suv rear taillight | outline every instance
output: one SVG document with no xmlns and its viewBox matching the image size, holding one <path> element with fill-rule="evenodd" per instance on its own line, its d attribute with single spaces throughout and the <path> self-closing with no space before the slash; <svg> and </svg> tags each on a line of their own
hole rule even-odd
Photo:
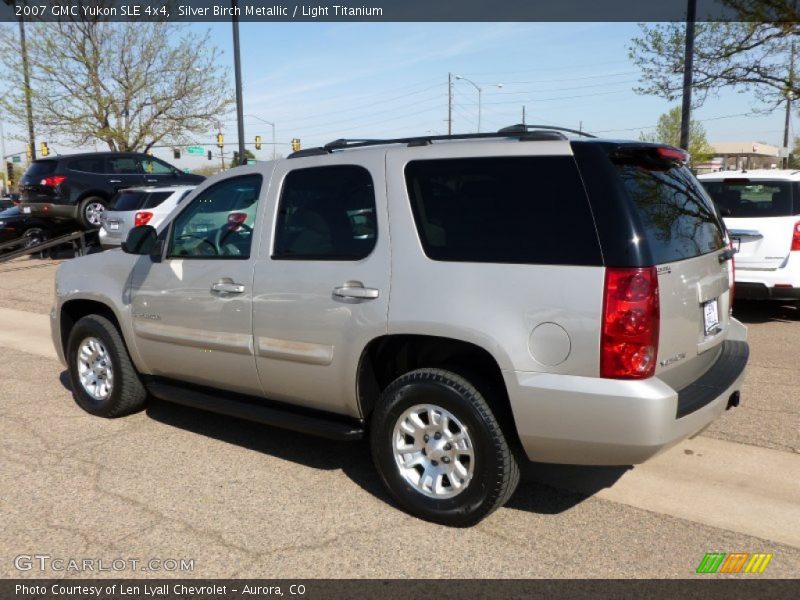
<svg viewBox="0 0 800 600">
<path fill-rule="evenodd" d="M 793 231 L 793 235 L 791 249 L 793 251 L 800 251 L 800 221 L 794 224 Z"/>
<path fill-rule="evenodd" d="M 134 224 L 136 227 L 148 224 L 153 217 L 153 213 L 148 211 L 139 211 L 135 213 L 134 220 Z"/>
<path fill-rule="evenodd" d="M 601 343 L 600 375 L 605 378 L 642 379 L 653 375 L 656 367 L 660 319 L 657 272 L 655 267 L 642 268 L 606 268 Z"/>
<path fill-rule="evenodd" d="M 41 179 L 40 184 L 41 186 L 50 187 L 55 187 L 61 184 L 67 179 L 66 176 L 60 175 L 52 175 Z"/>
</svg>

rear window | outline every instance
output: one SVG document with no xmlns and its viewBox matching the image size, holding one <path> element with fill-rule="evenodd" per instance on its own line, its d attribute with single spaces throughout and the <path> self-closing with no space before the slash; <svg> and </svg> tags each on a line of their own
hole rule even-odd
<svg viewBox="0 0 800 600">
<path fill-rule="evenodd" d="M 675 167 L 664 170 L 631 164 L 620 164 L 615 167 L 638 214 L 642 233 L 656 264 L 678 261 L 718 250 L 724 246 L 724 230 L 713 204 L 689 170 L 684 167 Z"/>
<path fill-rule="evenodd" d="M 149 192 L 134 190 L 119 192 L 116 197 L 112 202 L 111 209 L 117 211 L 129 211 L 155 208 L 174 193 L 172 192 Z"/>
<path fill-rule="evenodd" d="M 57 161 L 53 160 L 39 160 L 33 162 L 28 168 L 25 173 L 24 177 L 36 178 L 48 175 L 56 171 Z"/>
<path fill-rule="evenodd" d="M 102 157 L 96 157 L 94 158 L 87 158 L 75 160 L 69 163 L 69 169 L 82 172 L 98 174 L 104 174 L 104 161 Z"/>
<path fill-rule="evenodd" d="M 574 159 L 569 156 L 543 156 L 539 157 L 508 157 L 431 160 L 410 162 L 405 169 L 406 183 L 419 236 L 426 255 L 433 260 L 502 263 L 602 265 L 599 243 L 588 203 Z"/>
<path fill-rule="evenodd" d="M 140 208 L 145 209 L 155 208 L 171 196 L 173 192 L 154 192 L 147 195 L 143 203 Z"/>
<path fill-rule="evenodd" d="M 744 179 L 733 179 L 722 181 L 704 181 L 702 184 L 715 203 L 722 217 L 777 217 L 790 216 L 800 213 L 800 202 L 794 198 L 795 186 L 794 182 L 780 181 L 751 181 Z"/>
</svg>

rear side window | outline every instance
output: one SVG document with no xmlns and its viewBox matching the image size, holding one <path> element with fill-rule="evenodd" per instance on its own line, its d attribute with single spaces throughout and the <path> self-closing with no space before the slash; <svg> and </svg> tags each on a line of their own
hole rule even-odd
<svg viewBox="0 0 800 600">
<path fill-rule="evenodd" d="M 157 207 L 173 194 L 173 192 L 155 192 L 147 194 L 141 207 L 143 209 L 149 209 Z"/>
<path fill-rule="evenodd" d="M 95 158 L 87 158 L 71 161 L 68 166 L 70 170 L 98 174 L 104 174 L 104 159 L 100 156 Z"/>
<path fill-rule="evenodd" d="M 25 172 L 25 177 L 36 178 L 52 174 L 56 169 L 57 165 L 57 161 L 53 160 L 37 160 L 32 163 Z"/>
<path fill-rule="evenodd" d="M 587 198 L 572 156 L 545 156 L 450 159 L 409 162 L 405 170 L 406 183 L 419 237 L 426 255 L 434 260 L 449 261 L 574 265 L 602 265 L 599 243 Z"/>
<path fill-rule="evenodd" d="M 111 204 L 113 210 L 118 211 L 126 211 L 137 210 L 141 208 L 147 195 L 147 192 L 136 191 L 121 191 L 116 197 Z"/>
<path fill-rule="evenodd" d="M 367 257 L 375 246 L 377 234 L 375 197 L 373 181 L 368 171 L 360 166 L 345 165 L 294 170 L 287 174 L 283 185 L 277 219 L 273 259 L 326 260 L 358 260 Z"/>
<path fill-rule="evenodd" d="M 722 181 L 704 181 L 702 184 L 715 203 L 722 217 L 777 217 L 790 216 L 800 213 L 800 199 L 796 197 L 796 184 L 788 181 L 750 181 L 746 179 L 731 179 Z"/>
<path fill-rule="evenodd" d="M 133 157 L 116 157 L 107 159 L 107 173 L 114 174 L 140 174 L 141 172 L 139 161 Z"/>
<path fill-rule="evenodd" d="M 638 216 L 644 241 L 648 245 L 655 264 L 659 264 L 677 261 L 719 250 L 724 246 L 723 228 L 713 204 L 689 170 L 684 167 L 673 167 L 666 170 L 630 164 L 619 164 L 616 169 Z"/>
</svg>

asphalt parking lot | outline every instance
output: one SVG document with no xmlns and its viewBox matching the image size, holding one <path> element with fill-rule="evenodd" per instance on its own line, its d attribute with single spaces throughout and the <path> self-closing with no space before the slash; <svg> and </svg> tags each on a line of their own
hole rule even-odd
<svg viewBox="0 0 800 600">
<path fill-rule="evenodd" d="M 629 471 L 556 468 L 530 464 L 511 502 L 474 528 L 457 530 L 424 523 L 395 509 L 374 474 L 366 443 L 335 443 L 154 401 L 145 413 L 108 421 L 86 415 L 72 401 L 63 367 L 54 359 L 45 327 L 57 261 L 30 259 L 0 265 L 0 511 L 0 577 L 154 576 L 302 578 L 319 577 L 356 577 L 363 578 L 692 577 L 706 552 L 766 552 L 774 555 L 767 572 L 770 577 L 796 577 L 800 570 L 800 380 L 796 348 L 800 333 L 800 311 L 791 306 L 748 304 L 737 308 L 737 316 L 750 327 L 751 359 L 740 408 L 729 412 L 699 437 L 685 442 L 648 464 Z M 35 554 L 81 559 L 194 560 L 191 572 L 151 572 L 136 568 L 121 572 L 83 573 L 15 569 L 15 556 Z"/>
</svg>

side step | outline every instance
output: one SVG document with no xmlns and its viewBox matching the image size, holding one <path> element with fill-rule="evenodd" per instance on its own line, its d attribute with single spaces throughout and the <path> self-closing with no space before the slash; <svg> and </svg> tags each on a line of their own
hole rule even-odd
<svg viewBox="0 0 800 600">
<path fill-rule="evenodd" d="M 362 439 L 365 433 L 363 424 L 357 420 L 337 415 L 236 394 L 223 391 L 184 385 L 162 380 L 150 380 L 146 385 L 149 392 L 154 396 L 162 400 L 198 409 L 335 440 L 349 441 Z"/>
</svg>

